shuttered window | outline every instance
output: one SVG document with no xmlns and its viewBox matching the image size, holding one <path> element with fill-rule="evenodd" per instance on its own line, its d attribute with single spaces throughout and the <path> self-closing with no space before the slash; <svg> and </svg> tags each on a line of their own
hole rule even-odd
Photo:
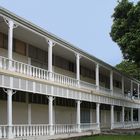
<svg viewBox="0 0 140 140">
<path fill-rule="evenodd" d="M 17 40 L 15 40 L 14 43 L 14 51 L 19 54 L 24 55 L 26 55 L 26 44 L 24 42 Z"/>
</svg>

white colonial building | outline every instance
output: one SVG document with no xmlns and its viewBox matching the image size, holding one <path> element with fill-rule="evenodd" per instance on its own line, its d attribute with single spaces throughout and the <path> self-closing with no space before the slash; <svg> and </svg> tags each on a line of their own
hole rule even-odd
<svg viewBox="0 0 140 140">
<path fill-rule="evenodd" d="M 106 63 L 92 56 L 50 33 L 12 13 L 1 7 L 0 8 L 0 138 L 6 138 L 10 139 L 18 137 L 39 136 L 46 136 L 51 135 L 76 133 L 81 134 L 84 132 L 92 131 L 94 133 L 100 133 L 100 130 L 105 129 L 116 129 L 114 128 L 125 129 L 136 128 L 140 127 L 140 96 L 139 92 L 140 86 L 139 87 L 140 82 L 122 73 Z"/>
</svg>

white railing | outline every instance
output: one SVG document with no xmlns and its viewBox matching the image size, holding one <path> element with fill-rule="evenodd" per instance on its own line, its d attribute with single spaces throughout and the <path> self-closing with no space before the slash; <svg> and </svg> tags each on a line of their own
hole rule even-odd
<svg viewBox="0 0 140 140">
<path fill-rule="evenodd" d="M 112 92 L 111 91 L 111 90 L 107 88 L 100 86 L 99 88 L 102 92 L 106 94 L 107 92 L 107 94 Z"/>
<path fill-rule="evenodd" d="M 7 138 L 7 126 L 5 125 L 0 125 L 0 138 Z"/>
<path fill-rule="evenodd" d="M 57 124 L 53 126 L 54 135 L 55 134 L 61 134 L 72 133 L 76 132 L 77 128 L 78 127 L 74 124 Z"/>
<path fill-rule="evenodd" d="M 82 123 L 81 126 L 81 131 L 85 131 L 96 130 L 98 129 L 98 124 L 96 123 Z"/>
<path fill-rule="evenodd" d="M 20 124 L 22 125 L 17 124 L 19 125 L 13 125 L 12 127 L 12 131 L 14 138 L 19 137 L 36 136 L 42 136 L 49 135 L 50 133 L 50 125 L 46 124 L 36 124 L 26 125 Z M 55 124 L 57 125 L 53 125 L 52 130 L 52 134 L 67 134 L 77 132 L 77 125 L 75 124 Z M 8 126 L 4 125 L 0 125 L 0 138 L 7 138 L 8 128 Z"/>
<path fill-rule="evenodd" d="M 134 122 L 128 121 L 124 122 L 116 122 L 113 124 L 113 128 L 116 129 L 120 128 L 119 129 L 121 128 L 124 129 L 134 129 L 132 128 L 136 129 L 134 128 L 140 128 L 140 123 L 137 121 L 132 121 Z"/>
<path fill-rule="evenodd" d="M 39 124 L 35 125 L 14 125 L 13 128 L 13 133 L 14 137 L 20 137 L 31 136 L 35 136 L 48 135 L 49 133 L 49 125 L 43 124 Z"/>
<path fill-rule="evenodd" d="M 73 78 L 66 76 L 56 73 L 53 72 L 51 73 L 48 71 L 34 66 L 20 62 L 13 60 L 11 60 L 12 65 L 10 69 L 12 71 L 17 72 L 21 74 L 26 74 L 24 75 L 30 76 L 36 78 L 48 80 L 50 79 L 51 80 L 58 83 L 63 84 L 70 86 L 77 86 L 77 80 Z M 0 68 L 5 69 L 9 69 L 9 64 L 10 60 L 6 59 L 8 58 L 2 57 L 0 55 Z"/>
<path fill-rule="evenodd" d="M 97 88 L 98 87 L 94 84 L 89 83 L 84 81 L 80 81 L 80 87 L 87 88 L 88 89 L 92 89 L 92 90 Z"/>
<path fill-rule="evenodd" d="M 73 78 L 66 76 L 56 73 L 53 72 L 51 75 L 52 76 L 52 80 L 59 83 L 66 85 L 73 86 L 77 86 L 77 80 Z"/>
<path fill-rule="evenodd" d="M 13 60 L 9 60 L 8 58 L 0 56 L 0 68 L 6 70 L 8 70 L 22 74 L 32 77 L 41 79 L 55 81 L 53 82 L 59 83 L 64 85 L 77 87 L 78 85 L 78 81 L 74 78 L 69 77 L 64 75 L 52 72 L 50 72 L 47 70 L 37 67 L 27 64 L 17 61 Z M 119 97 L 122 98 L 131 99 L 128 97 L 124 97 L 126 96 L 120 94 L 119 95 L 120 91 L 116 92 L 118 91 L 114 90 L 114 94 L 111 94 L 112 91 L 110 89 L 100 86 L 99 90 L 104 94 L 106 94 Z M 82 87 L 86 89 L 95 90 L 97 89 L 97 86 L 94 84 L 89 83 L 84 81 L 80 81 L 80 87 Z M 12 65 L 9 65 L 10 64 Z"/>
</svg>

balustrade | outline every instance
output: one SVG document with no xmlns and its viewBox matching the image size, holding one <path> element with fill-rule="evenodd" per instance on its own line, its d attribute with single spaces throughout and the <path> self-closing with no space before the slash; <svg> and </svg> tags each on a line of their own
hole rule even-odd
<svg viewBox="0 0 140 140">
<path fill-rule="evenodd" d="M 27 64 L 14 60 L 10 60 L 10 62 L 12 66 L 10 67 L 10 71 L 16 72 L 22 74 L 27 75 L 27 76 L 41 79 L 46 80 L 50 80 L 54 82 L 59 83 L 64 85 L 77 87 L 78 85 L 78 81 L 74 78 L 69 77 L 64 75 L 52 72 L 50 72 L 47 70 L 37 67 Z M 107 88 L 100 86 L 99 91 L 104 94 L 107 94 L 113 96 L 122 98 L 126 98 L 131 99 L 127 97 L 126 97 L 119 91 L 114 90 L 113 94 L 111 94 L 111 90 Z M 0 68 L 4 70 L 8 70 L 9 68 L 9 59 L 5 57 L 0 56 Z M 80 87 L 83 88 L 91 90 L 96 90 L 97 88 L 98 87 L 94 84 L 83 81 L 80 81 Z"/>
</svg>

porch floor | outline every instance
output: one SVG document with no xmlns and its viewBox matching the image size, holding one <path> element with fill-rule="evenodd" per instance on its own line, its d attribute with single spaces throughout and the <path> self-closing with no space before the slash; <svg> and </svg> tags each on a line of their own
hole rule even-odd
<svg viewBox="0 0 140 140">
<path fill-rule="evenodd" d="M 18 138 L 18 137 L 11 140 L 59 140 L 71 138 L 76 137 L 88 136 L 93 135 L 100 134 L 100 131 L 88 131 L 88 132 L 74 133 L 67 134 L 63 134 L 48 136 L 50 135 L 44 136 L 35 136 L 21 137 Z M 4 140 L 9 140 L 7 139 L 1 139 Z"/>
</svg>

